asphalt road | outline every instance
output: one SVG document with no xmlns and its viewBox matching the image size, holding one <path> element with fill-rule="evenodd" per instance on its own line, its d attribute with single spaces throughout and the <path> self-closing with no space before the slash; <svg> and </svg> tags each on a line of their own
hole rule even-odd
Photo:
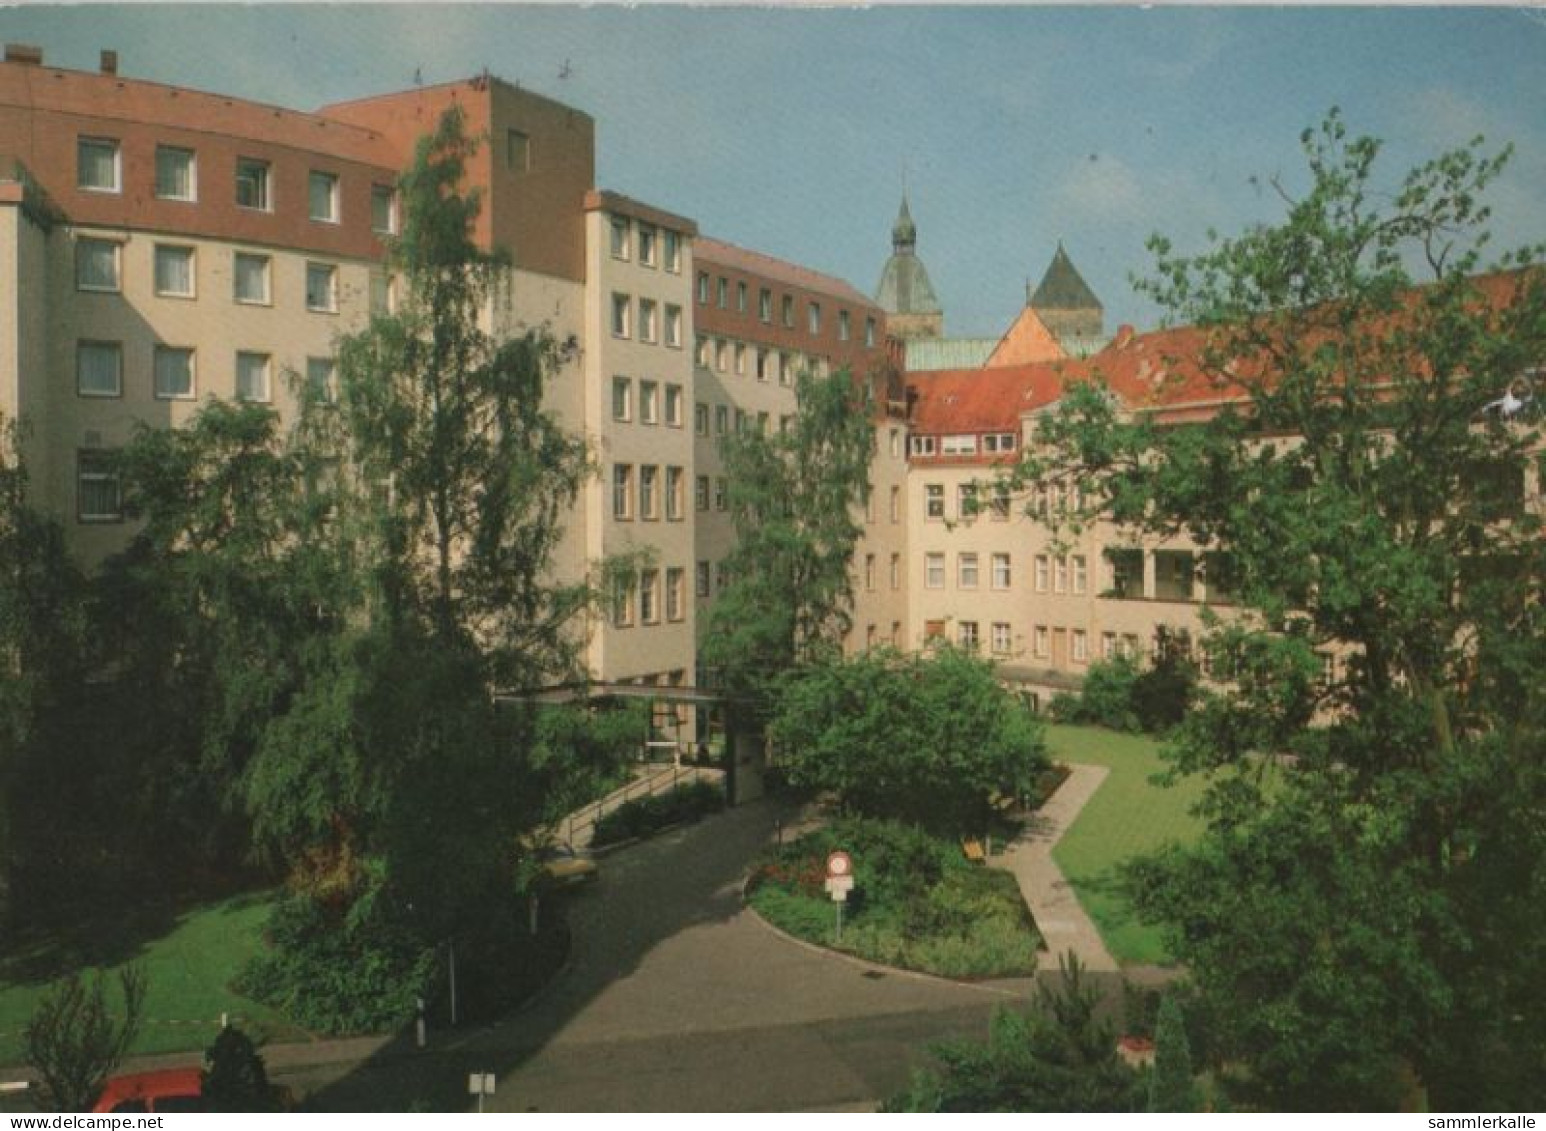
<svg viewBox="0 0 1546 1131">
<path fill-rule="evenodd" d="M 317 1105 L 334 1110 L 466 1109 L 468 1073 L 493 1072 L 499 1081 L 488 1108 L 509 1111 L 794 1111 L 871 1107 L 906 1084 L 911 1068 L 926 1062 L 928 1043 L 956 1035 L 983 1035 L 992 1009 L 1028 994 L 1029 981 L 971 986 L 876 969 L 781 937 L 741 906 L 740 886 L 750 859 L 772 836 L 779 810 L 757 802 L 606 857 L 598 885 L 574 898 L 570 911 L 575 943 L 570 967 L 535 1003 L 495 1028 L 435 1039 L 424 1053 L 391 1044 L 354 1067 L 320 1067 L 286 1072 L 287 1082 L 315 1095 Z"/>
</svg>

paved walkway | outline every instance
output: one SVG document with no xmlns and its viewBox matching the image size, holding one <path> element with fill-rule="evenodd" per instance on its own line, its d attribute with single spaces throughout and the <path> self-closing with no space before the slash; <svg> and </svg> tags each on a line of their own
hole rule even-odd
<svg viewBox="0 0 1546 1131">
<path fill-rule="evenodd" d="M 1115 974 L 1119 967 L 1106 948 L 1094 924 L 1082 908 L 1073 889 L 1052 858 L 1052 849 L 1105 779 L 1109 770 L 1098 766 L 1071 764 L 1069 776 L 1026 825 L 1024 831 L 993 863 L 1014 874 L 1024 898 L 1047 944 L 1051 968 L 1056 969 L 1057 957 L 1071 950 L 1089 972 Z"/>
</svg>

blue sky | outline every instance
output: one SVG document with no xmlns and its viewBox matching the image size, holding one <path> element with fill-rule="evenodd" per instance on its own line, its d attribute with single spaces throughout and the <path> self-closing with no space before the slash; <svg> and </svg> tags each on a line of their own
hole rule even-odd
<svg viewBox="0 0 1546 1131">
<path fill-rule="evenodd" d="M 954 335 L 998 335 L 1013 318 L 1061 240 L 1106 307 L 1108 324 L 1154 325 L 1161 313 L 1133 292 L 1128 278 L 1149 268 L 1144 238 L 1160 230 L 1184 249 L 1201 249 L 1209 227 L 1227 233 L 1278 214 L 1276 198 L 1248 183 L 1252 173 L 1304 182 L 1297 135 L 1337 104 L 1354 130 L 1385 138 L 1387 184 L 1416 162 L 1481 134 L 1516 145 L 1516 159 L 1494 192 L 1496 247 L 1546 240 L 1546 11 L 1502 8 L 1163 8 L 891 7 L 853 9 L 399 5 L 383 6 L 29 6 L 0 10 L 0 39 L 41 44 L 51 64 L 94 69 L 100 47 L 118 48 L 122 73 L 304 108 L 412 84 L 461 78 L 483 69 L 589 112 L 597 121 L 600 184 L 695 218 L 705 233 L 836 274 L 872 293 L 887 255 L 905 167 L 923 257 Z"/>
</svg>

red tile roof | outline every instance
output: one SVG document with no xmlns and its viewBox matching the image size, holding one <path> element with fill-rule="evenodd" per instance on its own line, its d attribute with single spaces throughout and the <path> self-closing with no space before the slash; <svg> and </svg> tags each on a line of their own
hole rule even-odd
<svg viewBox="0 0 1546 1131">
<path fill-rule="evenodd" d="M 695 262 L 714 264 L 788 285 L 842 299 L 857 306 L 877 310 L 881 308 L 846 281 L 780 259 L 706 237 L 701 236 L 693 243 Z"/>
<path fill-rule="evenodd" d="M 1063 383 L 1057 362 L 1031 365 L 982 369 L 936 371 L 908 376 L 909 387 L 917 396 L 912 417 L 913 429 L 920 433 L 969 433 L 993 431 L 1018 431 L 1021 415 L 1056 401 L 1061 394 Z"/>
</svg>

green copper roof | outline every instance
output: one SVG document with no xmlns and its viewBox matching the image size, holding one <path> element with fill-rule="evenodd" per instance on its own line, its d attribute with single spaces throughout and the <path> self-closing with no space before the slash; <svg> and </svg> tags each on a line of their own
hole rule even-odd
<svg viewBox="0 0 1546 1131">
<path fill-rule="evenodd" d="M 1102 305 L 1075 268 L 1060 241 L 1052 261 L 1030 300 L 1029 305 L 1038 310 L 1068 310 L 1103 309 Z"/>
<path fill-rule="evenodd" d="M 893 227 L 893 254 L 886 263 L 875 294 L 876 303 L 891 314 L 940 314 L 941 309 L 925 267 L 915 254 L 916 229 L 904 194 L 897 220 Z"/>
</svg>

